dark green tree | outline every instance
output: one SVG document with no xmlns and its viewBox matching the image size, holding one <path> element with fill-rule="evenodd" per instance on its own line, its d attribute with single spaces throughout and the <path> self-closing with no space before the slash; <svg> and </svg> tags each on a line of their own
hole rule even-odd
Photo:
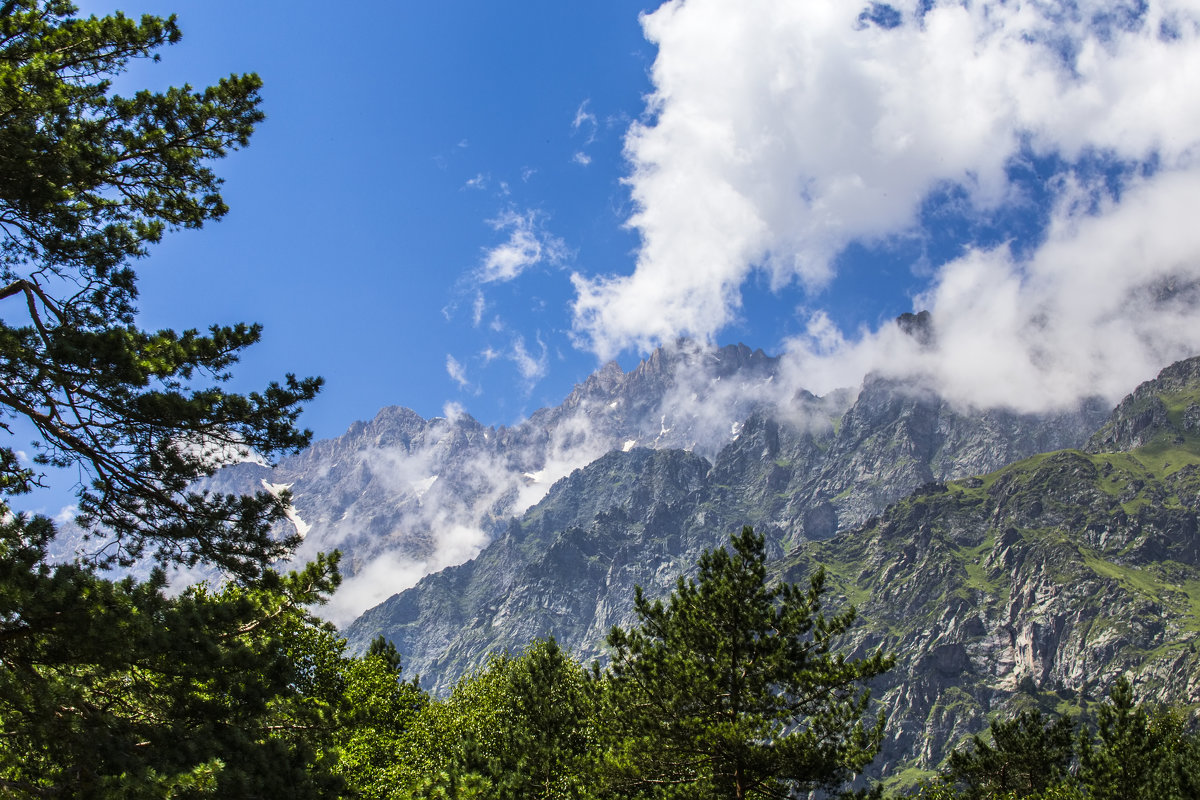
<svg viewBox="0 0 1200 800">
<path fill-rule="evenodd" d="M 1020 713 L 1014 718 L 990 722 L 990 744 L 984 736 L 975 735 L 968 746 L 950 754 L 946 779 L 963 787 L 962 797 L 980 800 L 1013 792 L 1023 796 L 1043 791 L 1062 782 L 1069 777 L 1068 769 L 1075 755 L 1075 728 L 1071 718 L 1064 716 L 1054 720 L 1046 720 L 1038 709 Z"/>
<path fill-rule="evenodd" d="M 135 324 L 136 276 L 131 265 L 171 228 L 199 228 L 226 213 L 211 162 L 248 142 L 260 112 L 257 75 L 234 75 L 198 92 L 186 86 L 119 97 L 109 82 L 135 59 L 158 59 L 157 50 L 180 39 L 174 18 L 78 17 L 66 0 L 2 0 L 0 13 L 0 425 L 9 435 L 0 449 L 0 791 L 14 797 L 178 797 L 213 791 L 224 797 L 316 797 L 338 786 L 321 756 L 331 714 L 328 696 L 318 691 L 324 662 L 298 659 L 297 642 L 328 640 L 332 633 L 304 610 L 330 593 L 337 582 L 336 558 L 320 560 L 287 577 L 268 568 L 297 542 L 271 533 L 286 509 L 287 497 L 218 495 L 198 488 L 197 480 L 251 453 L 267 458 L 306 445 L 310 435 L 294 426 L 302 402 L 314 396 L 321 382 L 292 378 L 243 395 L 222 388 L 242 350 L 260 338 L 256 325 L 213 326 L 206 332 L 144 331 Z M 48 467 L 76 468 L 81 523 L 94 534 L 89 558 L 53 564 L 48 555 L 55 532 L 49 521 L 11 513 L 11 498 L 49 480 Z M 98 570 L 149 556 L 161 564 L 206 565 L 234 579 L 218 591 L 199 586 L 175 598 L 166 594 L 161 570 L 145 581 L 107 579 Z M 19 432 L 32 429 L 36 455 L 32 467 L 18 459 Z"/>
<path fill-rule="evenodd" d="M 49 566 L 28 540 L 51 535 L 47 521 L 12 519 L 0 525 L 0 711 L 4 734 L 0 741 L 0 795 L 8 797 L 68 796 L 81 798 L 154 797 L 200 782 L 225 797 L 320 797 L 339 782 L 317 765 L 323 703 L 302 689 L 306 683 L 293 653 L 294 643 L 307 632 L 327 632 L 327 626 L 311 617 L 305 607 L 321 601 L 337 585 L 336 559 L 321 559 L 286 577 L 267 569 L 254 579 L 212 591 L 201 584 L 176 597 L 167 597 L 161 571 L 145 582 L 108 580 L 77 564 Z"/>
<path fill-rule="evenodd" d="M 612 702 L 624 726 L 622 739 L 611 759 L 615 767 L 615 786 L 672 796 L 699 798 L 791 797 L 818 788 L 835 789 L 867 765 L 878 751 L 884 720 L 863 724 L 870 695 L 864 684 L 890 667 L 892 660 L 879 651 L 865 658 L 847 659 L 832 649 L 854 620 L 854 609 L 828 618 L 820 611 L 825 574 L 815 573 L 808 588 L 766 581 L 765 540 L 747 528 L 732 538 L 731 548 L 704 552 L 695 580 L 680 579 L 667 603 L 647 601 L 639 586 L 634 599 L 639 625 L 627 631 L 615 626 L 610 634 Z"/>
<path fill-rule="evenodd" d="M 260 393 L 235 394 L 219 388 L 242 350 L 260 338 L 256 325 L 213 326 L 208 332 L 143 331 L 135 325 L 136 280 L 131 264 L 170 228 L 197 228 L 227 212 L 209 162 L 246 143 L 260 118 L 257 75 L 232 76 L 198 92 L 185 87 L 118 97 L 109 81 L 135 59 L 157 58 L 155 51 L 181 37 L 174 18 L 108 16 L 78 20 L 66 0 L 9 0 L 0 6 L 0 426 L 12 433 L 17 419 L 33 427 L 38 464 L 77 468 L 89 477 L 80 493 L 81 522 L 104 530 L 95 552 L 102 564 L 128 563 L 148 552 L 165 561 L 192 565 L 201 560 L 237 574 L 251 575 L 289 550 L 295 541 L 270 536 L 287 500 L 263 493 L 255 497 L 219 496 L 194 489 L 197 479 L 250 452 L 266 457 L 305 445 L 309 436 L 293 427 L 302 402 L 314 396 L 320 381 L 288 378 Z M 21 463 L 12 441 L 0 448 L 0 492 L 25 492 L 44 477 Z"/>
<path fill-rule="evenodd" d="M 1196 786 L 1196 736 L 1186 735 L 1181 714 L 1169 709 L 1152 710 L 1134 702 L 1132 684 L 1123 676 L 1114 684 L 1108 701 L 1097 708 L 1095 740 L 1085 735 L 1081 744 L 1079 778 L 1089 797 L 1095 800 L 1137 800 L 1155 798 L 1171 800 L 1193 797 Z"/>
</svg>

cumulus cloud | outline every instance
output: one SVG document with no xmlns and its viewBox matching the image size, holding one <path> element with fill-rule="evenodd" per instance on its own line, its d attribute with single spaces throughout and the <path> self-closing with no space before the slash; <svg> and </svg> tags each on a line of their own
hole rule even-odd
<svg viewBox="0 0 1200 800">
<path fill-rule="evenodd" d="M 550 234 L 545 230 L 540 213 L 531 210 L 520 213 L 509 209 L 488 222 L 496 231 L 509 234 L 506 241 L 486 251 L 479 269 L 478 276 L 483 283 L 510 281 L 518 277 L 529 268 L 544 263 L 559 264 L 565 256 L 566 248 L 562 240 Z"/>
<path fill-rule="evenodd" d="M 719 0 L 673 0 L 642 19 L 647 38 L 658 46 L 646 119 L 631 126 L 625 140 L 635 212 L 629 221 L 642 240 L 632 275 L 575 277 L 575 330 L 580 341 L 604 358 L 629 348 L 645 349 L 684 334 L 708 341 L 738 316 L 744 282 L 762 274 L 776 290 L 795 283 L 813 296 L 834 277 L 838 256 L 850 243 L 883 244 L 897 236 L 920 236 L 921 211 L 933 196 L 952 188 L 978 218 L 1021 201 L 1009 170 L 1017 159 L 1034 157 L 1056 165 L 1045 186 L 1057 202 L 1040 246 L 1022 250 L 978 246 L 948 263 L 930 265 L 927 288 L 915 304 L 935 311 L 941 347 L 894 360 L 911 345 L 886 328 L 846 335 L 817 310 L 794 356 L 815 374 L 908 365 L 937 377 L 966 401 L 1029 404 L 1025 389 L 1036 388 L 1048 404 L 1103 380 L 1119 383 L 1195 346 L 1189 303 L 1200 247 L 1182 214 L 1195 190 L 1200 137 L 1200 96 L 1192 85 L 1200 69 L 1200 7 L 1184 0 L 1048 2 L 899 2 L 859 7 L 837 0 L 775 0 L 732 6 Z M 1085 162 L 1123 165 L 1132 177 L 1120 187 L 1087 185 L 1076 176 Z"/>
<path fill-rule="evenodd" d="M 1120 202 L 1108 202 L 1097 212 L 1079 216 L 1065 199 L 1052 217 L 1046 240 L 1029 259 L 1017 260 L 1008 247 L 973 250 L 943 266 L 933 284 L 915 303 L 931 311 L 933 341 L 924 348 L 893 325 L 847 340 L 820 314 L 814 315 L 805 334 L 789 342 L 789 361 L 815 392 L 848 384 L 869 369 L 897 376 L 916 375 L 928 378 L 948 398 L 970 406 L 1002 405 L 1027 412 L 1067 407 L 1088 394 L 1116 400 L 1160 366 L 1196 353 L 1200 341 L 1200 231 L 1191 221 L 1191 199 L 1200 196 L 1200 165 L 1139 181 L 1126 189 Z"/>
</svg>

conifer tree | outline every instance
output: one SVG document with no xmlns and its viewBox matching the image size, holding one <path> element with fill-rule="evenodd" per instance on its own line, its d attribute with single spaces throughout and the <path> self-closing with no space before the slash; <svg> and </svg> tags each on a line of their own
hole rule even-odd
<svg viewBox="0 0 1200 800">
<path fill-rule="evenodd" d="M 18 441 L 0 445 L 0 494 L 24 493 L 44 479 L 37 465 L 72 466 L 88 477 L 80 492 L 80 522 L 105 532 L 94 550 L 100 564 L 127 563 L 149 552 L 161 561 L 191 565 L 203 560 L 233 573 L 250 576 L 289 550 L 296 540 L 272 538 L 269 528 L 282 516 L 285 500 L 265 492 L 251 498 L 197 492 L 194 481 L 251 452 L 266 457 L 305 445 L 309 436 L 293 427 L 302 402 L 316 394 L 320 381 L 287 378 L 244 396 L 219 388 L 242 350 L 260 338 L 256 324 L 213 325 L 208 332 L 140 329 L 135 323 L 136 275 L 131 265 L 170 228 L 197 228 L 227 212 L 210 162 L 245 144 L 260 119 L 257 75 L 234 75 L 198 92 L 187 86 L 123 97 L 113 92 L 110 80 L 135 59 L 158 59 L 157 50 L 181 38 L 174 18 L 110 16 L 80 20 L 67 0 L 6 0 L 0 7 L 0 425 L 12 434 L 14 419 L 35 430 L 36 465 L 26 465 L 17 457 Z"/>
<path fill-rule="evenodd" d="M 1188 764 L 1195 756 L 1195 737 L 1185 736 L 1181 717 L 1167 708 L 1154 712 L 1134 702 L 1132 684 L 1123 676 L 1114 684 L 1108 701 L 1097 708 L 1095 741 L 1085 736 L 1081 744 L 1079 780 L 1092 800 L 1171 800 L 1191 796 L 1182 790 L 1188 785 L 1194 790 L 1194 765 L 1189 773 Z"/>
<path fill-rule="evenodd" d="M 834 653 L 834 645 L 854 620 L 853 609 L 827 619 L 820 610 L 825 574 L 815 573 L 807 589 L 783 583 L 767 584 L 764 539 L 747 528 L 732 538 L 731 548 L 704 552 L 695 580 L 680 579 L 667 603 L 648 601 L 639 586 L 634 599 L 639 624 L 628 631 L 615 626 L 609 636 L 613 701 L 624 736 L 613 758 L 617 785 L 661 795 L 696 798 L 787 797 L 819 788 L 832 789 L 842 784 L 870 762 L 879 746 L 884 720 L 863 724 L 870 694 L 864 684 L 890 667 L 892 660 L 881 652 L 853 660 Z"/>
<path fill-rule="evenodd" d="M 983 736 L 975 735 L 967 748 L 956 751 L 950 755 L 946 779 L 964 786 L 962 797 L 974 800 L 1003 795 L 1011 791 L 1022 796 L 1044 791 L 1068 778 L 1068 768 L 1074 756 L 1074 724 L 1070 717 L 1064 716 L 1054 720 L 1046 720 L 1037 709 L 1020 713 L 1012 719 L 992 721 L 990 725 L 990 744 Z"/>
<path fill-rule="evenodd" d="M 287 577 L 268 568 L 298 541 L 271 533 L 286 509 L 287 496 L 228 496 L 198 490 L 196 480 L 252 453 L 265 458 L 302 447 L 310 436 L 294 426 L 302 402 L 314 396 L 321 381 L 288 377 L 257 392 L 235 394 L 222 388 L 242 350 L 260 338 L 256 324 L 213 325 L 207 332 L 140 329 L 136 323 L 136 262 L 172 228 L 199 228 L 227 212 L 211 162 L 246 144 L 261 116 L 257 75 L 233 75 L 199 91 L 184 87 L 119 96 L 110 81 L 136 59 L 158 59 L 157 50 L 181 38 L 174 18 L 79 17 L 68 0 L 2 0 L 0 12 L 0 426 L 9 436 L 0 446 L 0 790 L 5 797 L 166 797 L 216 793 L 224 797 L 316 797 L 338 787 L 318 757 L 327 714 L 318 693 L 303 692 L 306 664 L 294 656 L 297 641 L 330 633 L 306 611 L 337 584 L 336 558 L 322 559 Z M 50 479 L 43 469 L 70 466 L 80 476 L 78 521 L 95 535 L 87 558 L 68 564 L 48 557 L 55 530 L 48 520 L 11 513 L 10 498 Z M 170 598 L 161 570 L 145 581 L 108 579 L 97 568 L 127 565 L 147 555 L 164 565 L 207 565 L 235 579 L 220 591 L 200 587 Z M 30 444 L 16 437 L 23 428 L 34 430 L 32 466 L 17 455 Z"/>
</svg>

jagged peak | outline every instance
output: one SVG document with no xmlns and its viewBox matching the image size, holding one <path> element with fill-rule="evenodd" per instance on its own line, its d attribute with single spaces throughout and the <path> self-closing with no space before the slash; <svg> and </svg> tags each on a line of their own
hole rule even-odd
<svg viewBox="0 0 1200 800">
<path fill-rule="evenodd" d="M 916 313 L 907 312 L 900 315 L 896 318 L 895 323 L 900 330 L 912 338 L 923 348 L 930 348 L 936 340 L 931 313 L 927 309 Z"/>
<path fill-rule="evenodd" d="M 1154 379 L 1144 382 L 1118 404 L 1107 421 L 1091 438 L 1085 448 L 1088 453 L 1123 452 L 1142 447 L 1163 434 L 1173 439 L 1200 434 L 1200 356 L 1179 361 L 1161 370 Z"/>
</svg>

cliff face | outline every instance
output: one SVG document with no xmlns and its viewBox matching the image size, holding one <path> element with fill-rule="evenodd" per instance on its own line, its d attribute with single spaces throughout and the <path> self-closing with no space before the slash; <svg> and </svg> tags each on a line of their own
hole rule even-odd
<svg viewBox="0 0 1200 800">
<path fill-rule="evenodd" d="M 986 715 L 997 708 L 1035 703 L 1048 710 L 1102 700 L 1115 677 L 1130 674 L 1141 699 L 1176 703 L 1200 702 L 1200 664 L 1196 653 L 1200 631 L 1200 433 L 1192 421 L 1200 415 L 1200 359 L 1174 366 L 1123 401 L 1090 444 L 1096 452 L 1060 451 L 1031 458 L 985 476 L 928 485 L 862 528 L 794 554 L 780 566 L 783 577 L 799 580 L 819 563 L 827 566 L 838 602 L 855 602 L 861 618 L 853 646 L 864 649 L 881 645 L 898 656 L 897 667 L 879 682 L 877 693 L 889 719 L 888 740 L 877 768 L 894 776 L 906 765 L 933 769 L 964 734 L 984 728 Z"/>
<path fill-rule="evenodd" d="M 580 658 L 603 658 L 602 639 L 612 623 L 628 624 L 634 584 L 660 596 L 692 568 L 699 554 L 748 522 L 769 535 L 779 577 L 801 582 L 820 564 L 829 572 L 830 605 L 855 604 L 861 617 L 848 646 L 861 652 L 881 645 L 898 656 L 897 665 L 875 688 L 889 719 L 887 744 L 875 768 L 894 775 L 909 767 L 934 768 L 963 735 L 984 728 L 987 713 L 1012 704 L 1038 703 L 1047 708 L 1102 699 L 1117 674 L 1132 673 L 1143 698 L 1200 702 L 1195 639 L 1200 629 L 1200 429 L 1200 360 L 1179 364 L 1139 389 L 1102 424 L 1093 409 L 1051 420 L 1002 414 L 966 416 L 908 387 L 869 381 L 852 406 L 825 426 L 794 426 L 762 413 L 752 415 L 713 460 L 679 450 L 613 452 L 569 475 L 471 562 L 438 573 L 364 614 L 345 633 L 359 647 L 381 632 L 398 644 L 408 671 L 439 691 L 499 648 L 517 649 L 534 636 L 553 635 Z M 1083 422 L 1099 428 L 1087 451 L 1061 450 L 1030 456 L 1029 449 L 1084 444 Z M 1000 468 L 1002 458 L 1025 459 Z"/>
<path fill-rule="evenodd" d="M 397 643 L 410 670 L 425 676 L 426 685 L 442 691 L 497 649 L 521 647 L 531 636 L 552 635 L 583 658 L 603 655 L 599 644 L 612 624 L 629 622 L 634 585 L 666 592 L 679 574 L 689 571 L 703 549 L 720 545 L 743 524 L 751 524 L 768 536 L 780 555 L 809 541 L 826 539 L 863 522 L 924 483 L 995 468 L 1048 446 L 1081 445 L 1104 417 L 1093 407 L 1052 417 L 993 412 L 967 415 L 910 385 L 870 379 L 847 408 L 807 394 L 796 398 L 789 418 L 760 409 L 735 428 L 738 434 L 709 460 L 692 451 L 638 448 L 611 452 L 556 483 L 545 499 L 514 521 L 473 561 L 424 578 L 419 585 L 371 609 L 345 630 L 355 647 L 382 633 Z M 661 373 L 651 360 L 641 381 Z"/>
</svg>

